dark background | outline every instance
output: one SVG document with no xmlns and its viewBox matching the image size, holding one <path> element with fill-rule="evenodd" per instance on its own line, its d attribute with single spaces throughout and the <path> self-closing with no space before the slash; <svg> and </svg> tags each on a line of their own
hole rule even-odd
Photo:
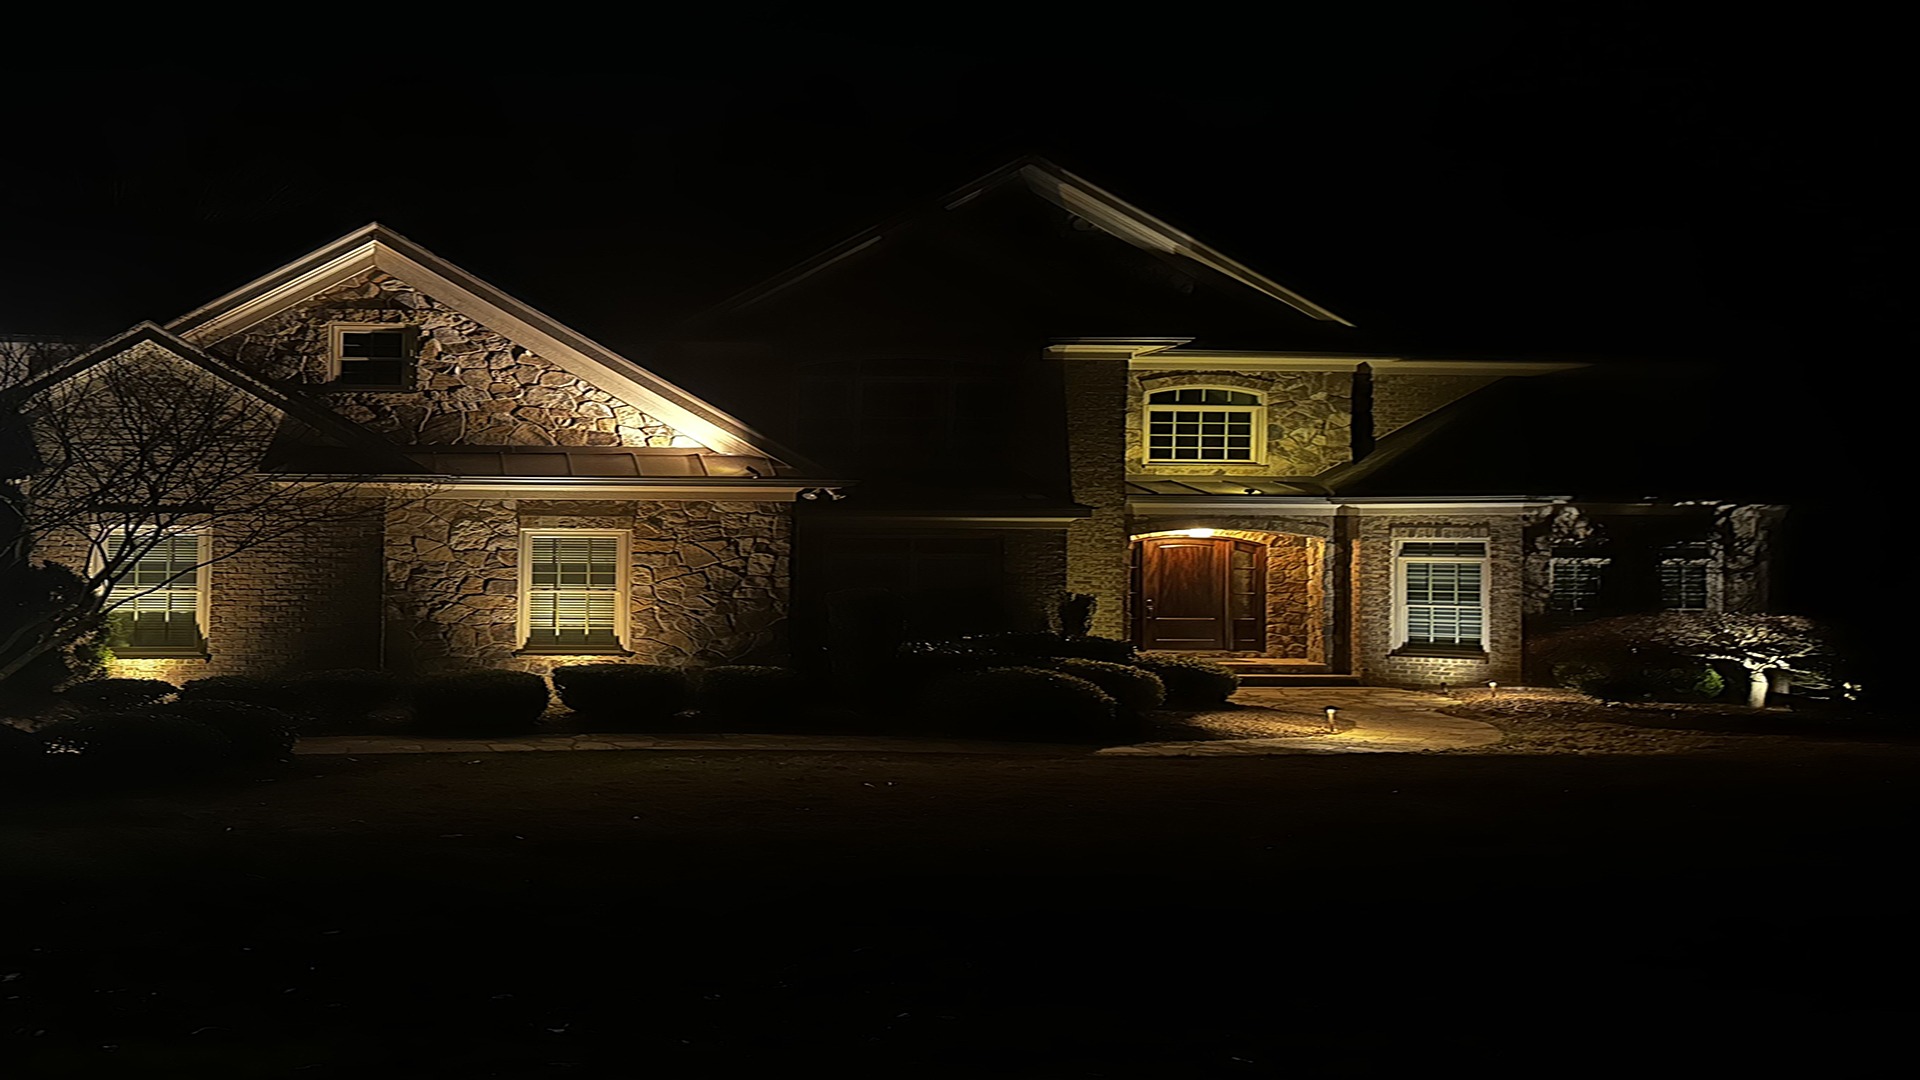
<svg viewBox="0 0 1920 1080">
<path fill-rule="evenodd" d="M 1899 253 L 1913 232 L 1905 207 L 1900 66 L 1889 61 L 1891 30 L 1832 11 L 1797 21 L 1688 15 L 1635 4 L 1550 11 L 1494 4 L 1430 8 L 1261 9 L 1238 18 L 1132 20 L 1121 11 L 911 10 L 866 23 L 799 6 L 599 23 L 572 11 L 510 25 L 400 13 L 273 15 L 166 30 L 192 45 L 164 47 L 123 25 L 107 45 L 69 54 L 53 49 L 9 70 L 8 163 L 0 171 L 0 218 L 12 246 L 0 265 L 0 332 L 106 335 L 144 318 L 163 322 L 375 218 L 645 364 L 648 343 L 691 314 L 851 234 L 1027 152 L 1046 155 L 1361 324 L 1436 355 L 1565 357 L 1705 369 L 1663 415 L 1742 424 L 1721 456 L 1770 495 L 1803 507 L 1796 544 L 1825 550 L 1835 532 L 1870 538 L 1878 516 L 1861 508 L 1887 488 L 1905 398 L 1891 389 L 1915 345 Z M 1866 558 L 1803 558 L 1788 595 L 1793 606 L 1860 619 L 1849 598 L 1873 591 Z"/>
</svg>

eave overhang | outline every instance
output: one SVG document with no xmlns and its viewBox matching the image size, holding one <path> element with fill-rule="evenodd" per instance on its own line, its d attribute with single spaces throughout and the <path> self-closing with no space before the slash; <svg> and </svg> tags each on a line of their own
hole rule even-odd
<svg viewBox="0 0 1920 1080">
<path fill-rule="evenodd" d="M 1567 503 L 1571 496 L 1443 496 L 1429 497 L 1250 496 L 1228 497 L 1198 496 L 1155 496 L 1129 496 L 1126 505 L 1129 513 L 1140 515 L 1189 514 L 1211 516 L 1230 516 L 1268 514 L 1287 516 L 1340 516 L 1400 514 L 1410 512 L 1481 513 L 1495 514 L 1533 511 Z"/>
</svg>

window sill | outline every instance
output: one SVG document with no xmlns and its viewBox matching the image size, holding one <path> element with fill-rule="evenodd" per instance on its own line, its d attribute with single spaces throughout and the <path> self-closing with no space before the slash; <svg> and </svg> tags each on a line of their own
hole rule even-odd
<svg viewBox="0 0 1920 1080">
<path fill-rule="evenodd" d="M 630 657 L 637 655 L 630 650 L 619 647 L 542 647 L 525 647 L 516 650 L 510 655 L 519 656 L 607 656 Z"/>
<path fill-rule="evenodd" d="M 1407 644 L 1390 652 L 1389 657 L 1406 657 L 1452 659 L 1475 661 L 1486 661 L 1490 659 L 1489 654 L 1482 647 L 1437 645 L 1431 644 Z"/>
</svg>

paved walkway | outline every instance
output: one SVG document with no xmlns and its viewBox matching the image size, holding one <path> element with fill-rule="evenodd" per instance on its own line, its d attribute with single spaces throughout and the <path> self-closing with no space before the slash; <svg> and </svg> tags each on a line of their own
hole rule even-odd
<svg viewBox="0 0 1920 1080">
<path fill-rule="evenodd" d="M 1307 753 L 1386 753 L 1484 746 L 1500 741 L 1500 732 L 1489 724 L 1444 715 L 1437 710 L 1452 702 L 1438 694 L 1374 687 L 1248 688 L 1237 692 L 1234 701 L 1312 713 L 1332 704 L 1353 728 L 1335 734 L 1277 738 L 1149 743 L 1101 749 L 1090 753 L 1116 756 L 1248 756 Z M 843 735 L 693 735 L 591 734 L 489 739 L 424 739 L 408 736 L 330 736 L 302 738 L 295 749 L 300 754 L 476 753 L 569 750 L 642 750 L 709 751 L 720 750 L 1010 754 L 1069 756 L 1089 753 L 1084 747 L 1029 743 Z"/>
</svg>

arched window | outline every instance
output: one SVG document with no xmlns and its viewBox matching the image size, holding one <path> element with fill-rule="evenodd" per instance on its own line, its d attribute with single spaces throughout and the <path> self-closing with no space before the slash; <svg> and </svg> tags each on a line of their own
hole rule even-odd
<svg viewBox="0 0 1920 1080">
<path fill-rule="evenodd" d="M 1214 387 L 1182 387 L 1152 392 L 1147 397 L 1145 460 L 1151 464 L 1259 463 L 1264 459 L 1265 406 L 1261 395 L 1248 391 Z"/>
</svg>

